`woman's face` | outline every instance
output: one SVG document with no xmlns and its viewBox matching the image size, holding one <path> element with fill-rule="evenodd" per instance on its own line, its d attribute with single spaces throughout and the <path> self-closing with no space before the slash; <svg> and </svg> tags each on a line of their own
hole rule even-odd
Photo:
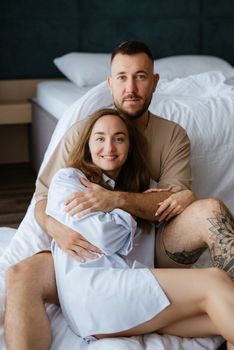
<svg viewBox="0 0 234 350">
<path fill-rule="evenodd" d="M 128 133 L 127 128 L 122 120 L 117 116 L 111 115 L 107 115 L 98 119 L 94 125 L 90 136 L 89 143 L 89 147 L 93 163 L 103 170 L 108 176 L 115 180 L 117 177 L 122 166 L 125 162 L 127 158 L 129 149 L 129 137 Z"/>
</svg>

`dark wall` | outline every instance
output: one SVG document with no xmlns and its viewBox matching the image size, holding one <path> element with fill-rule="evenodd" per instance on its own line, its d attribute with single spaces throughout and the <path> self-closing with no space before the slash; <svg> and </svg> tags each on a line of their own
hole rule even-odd
<svg viewBox="0 0 234 350">
<path fill-rule="evenodd" d="M 0 5 L 0 79 L 35 78 L 60 76 L 53 63 L 53 58 L 72 51 L 95 52 L 111 52 L 114 47 L 122 41 L 132 39 L 142 40 L 149 44 L 156 57 L 183 54 L 206 54 L 219 56 L 227 60 L 234 65 L 234 0 L 109 0 L 43 0 L 39 1 L 31 0 L 1 0 Z"/>
</svg>

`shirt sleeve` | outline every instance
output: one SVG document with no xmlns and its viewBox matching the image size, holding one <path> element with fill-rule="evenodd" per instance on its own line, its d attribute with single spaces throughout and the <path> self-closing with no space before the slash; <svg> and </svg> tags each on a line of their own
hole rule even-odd
<svg viewBox="0 0 234 350">
<path fill-rule="evenodd" d="M 91 213 L 81 218 L 67 214 L 65 210 L 64 201 L 71 193 L 82 191 L 86 189 L 80 182 L 80 176 L 86 177 L 82 173 L 75 169 L 72 168 L 60 169 L 53 178 L 49 189 L 46 213 L 65 225 L 82 234 L 89 242 L 98 247 L 107 255 L 112 255 L 115 253 L 126 255 L 133 249 L 133 238 L 136 231 L 136 222 L 130 214 L 120 209 L 115 209 L 110 212 L 105 213 L 100 211 Z"/>
<path fill-rule="evenodd" d="M 190 142 L 186 132 L 183 128 L 177 125 L 169 136 L 169 138 L 167 146 L 164 150 L 162 155 L 160 172 L 159 187 L 166 187 L 170 184 L 172 187 L 172 191 L 175 192 L 185 189 L 191 189 L 192 181 L 192 176 L 190 160 Z"/>
<path fill-rule="evenodd" d="M 36 182 L 35 196 L 36 202 L 41 201 L 39 200 L 47 199 L 48 191 L 49 186 L 54 175 L 59 169 L 67 166 L 68 158 L 70 152 L 75 144 L 79 138 L 80 130 L 79 123 L 77 123 L 67 131 L 55 149 L 53 153 L 45 167 L 39 175 Z"/>
</svg>

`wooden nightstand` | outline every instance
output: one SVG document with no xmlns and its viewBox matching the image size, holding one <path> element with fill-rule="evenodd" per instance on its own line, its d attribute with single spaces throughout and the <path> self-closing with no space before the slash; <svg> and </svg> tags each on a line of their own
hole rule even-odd
<svg viewBox="0 0 234 350">
<path fill-rule="evenodd" d="M 0 101 L 0 125 L 19 124 L 24 124 L 31 123 L 31 104 L 29 101 L 23 100 L 21 101 Z"/>
<path fill-rule="evenodd" d="M 31 123 L 31 105 L 30 100 L 35 96 L 36 86 L 41 79 L 22 79 L 17 80 L 0 80 L 0 164 L 13 163 L 20 163 L 29 162 L 29 141 L 28 136 Z"/>
</svg>

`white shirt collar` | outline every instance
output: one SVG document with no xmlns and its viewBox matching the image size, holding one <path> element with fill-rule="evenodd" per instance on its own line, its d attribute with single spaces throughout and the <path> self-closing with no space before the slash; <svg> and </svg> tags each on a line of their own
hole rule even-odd
<svg viewBox="0 0 234 350">
<path fill-rule="evenodd" d="M 103 173 L 102 175 L 104 182 L 108 184 L 111 188 L 114 188 L 115 186 L 115 181 L 105 174 Z"/>
</svg>

